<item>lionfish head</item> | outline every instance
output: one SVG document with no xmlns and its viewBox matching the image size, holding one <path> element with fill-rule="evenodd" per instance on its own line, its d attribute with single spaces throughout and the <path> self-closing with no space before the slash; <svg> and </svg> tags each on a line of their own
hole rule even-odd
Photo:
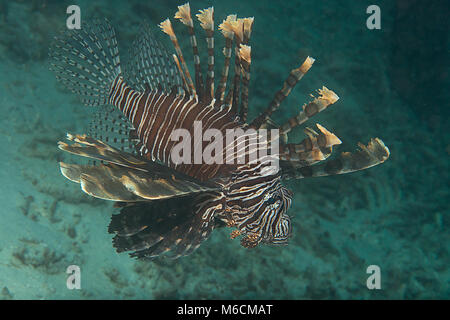
<svg viewBox="0 0 450 320">
<path fill-rule="evenodd" d="M 292 202 L 292 192 L 283 186 L 278 182 L 274 191 L 269 191 L 265 193 L 263 202 L 259 209 L 253 215 L 253 217 L 246 222 L 243 234 L 245 234 L 241 241 L 242 246 L 249 248 L 256 247 L 259 243 L 272 244 L 287 244 L 288 239 L 291 235 L 292 229 L 290 217 L 287 214 Z"/>
</svg>

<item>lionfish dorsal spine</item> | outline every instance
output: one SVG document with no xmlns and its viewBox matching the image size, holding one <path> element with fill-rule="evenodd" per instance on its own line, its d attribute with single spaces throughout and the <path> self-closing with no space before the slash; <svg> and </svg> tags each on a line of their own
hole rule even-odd
<svg viewBox="0 0 450 320">
<path fill-rule="evenodd" d="M 201 69 L 201 64 L 198 47 L 196 34 L 195 33 L 194 24 L 191 15 L 190 7 L 189 3 L 183 4 L 185 5 L 178 6 L 178 11 L 176 12 L 174 17 L 182 22 L 187 27 L 190 38 L 190 42 L 192 47 L 194 64 L 195 72 L 195 85 L 198 93 L 201 98 L 204 93 L 203 75 Z"/>
<path fill-rule="evenodd" d="M 215 63 L 214 52 L 214 7 L 207 8 L 209 9 L 200 10 L 200 13 L 196 15 L 200 23 L 201 27 L 205 30 L 206 36 L 207 47 L 208 55 L 208 62 L 206 83 L 205 90 L 205 101 L 208 103 L 213 99 L 214 95 L 214 67 Z"/>
<path fill-rule="evenodd" d="M 221 77 L 216 93 L 216 100 L 219 105 L 224 102 L 225 94 L 229 72 L 230 64 L 231 63 L 232 47 L 234 37 L 234 33 L 229 25 L 233 21 L 237 19 L 236 15 L 228 15 L 226 19 L 218 26 L 226 40 L 225 45 L 223 49 L 224 59 L 224 65 L 222 70 Z"/>
<path fill-rule="evenodd" d="M 188 68 L 186 63 L 180 46 L 177 38 L 173 29 L 170 19 L 166 19 L 159 25 L 162 31 L 168 35 L 173 44 L 175 49 L 182 68 L 181 71 L 183 74 L 188 85 L 188 89 L 190 94 L 195 95 L 196 93 L 195 87 L 193 82 Z"/>
<path fill-rule="evenodd" d="M 278 109 L 286 97 L 290 94 L 292 90 L 296 85 L 310 69 L 315 61 L 315 59 L 308 56 L 305 60 L 300 67 L 292 69 L 289 74 L 287 78 L 284 82 L 282 88 L 277 92 L 265 111 L 262 112 L 258 117 L 254 119 L 250 125 L 253 127 L 258 128 L 266 124 L 271 115 Z"/>
</svg>

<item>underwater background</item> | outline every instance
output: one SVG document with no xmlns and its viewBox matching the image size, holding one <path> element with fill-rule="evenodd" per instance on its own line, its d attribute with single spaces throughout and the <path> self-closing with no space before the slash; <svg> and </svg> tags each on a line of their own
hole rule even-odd
<svg viewBox="0 0 450 320">
<path fill-rule="evenodd" d="M 288 246 L 259 246 L 253 250 L 241 247 L 238 240 L 229 240 L 229 229 L 219 229 L 192 255 L 176 260 L 160 258 L 153 261 L 136 261 L 114 251 L 107 229 L 111 214 L 117 212 L 110 202 L 91 198 L 60 174 L 58 162 L 67 158 L 57 147 L 57 141 L 64 140 L 66 132 L 84 133 L 92 113 L 71 93 L 58 84 L 48 68 L 48 48 L 53 36 L 66 26 L 66 7 L 75 3 L 81 7 L 82 22 L 92 17 L 107 17 L 115 28 L 123 61 L 142 21 L 154 25 L 155 34 L 172 50 L 171 45 L 156 25 L 173 14 L 184 1 L 145 0 L 103 1 L 0 0 L 0 137 L 2 144 L 0 155 L 0 299 L 425 299 L 450 299 L 449 166 L 450 149 L 449 124 L 449 2 L 410 0 L 333 1 L 303 0 L 279 1 L 190 1 L 192 12 L 214 5 L 216 26 L 229 14 L 255 17 L 252 38 L 252 77 L 250 87 L 250 120 L 265 108 L 292 68 L 299 66 L 309 54 L 316 59 L 314 66 L 292 92 L 274 118 L 279 124 L 296 114 L 309 95 L 324 85 L 338 93 L 340 100 L 308 124 L 319 122 L 337 135 L 343 142 L 338 151 L 355 151 L 357 141 L 367 143 L 371 137 L 380 137 L 391 150 L 390 159 L 377 167 L 347 175 L 290 181 L 286 185 L 295 193 L 290 211 L 294 234 Z M 366 25 L 368 5 L 377 4 L 381 10 L 381 30 L 369 30 Z M 81 290 L 68 290 L 66 269 L 70 264 L 81 267 Z M 369 265 L 378 265 L 381 271 L 381 290 L 369 290 L 366 285 Z M 186 55 L 190 52 L 187 35 L 181 27 L 178 36 Z M 296 131 L 289 140 L 300 141 L 304 133 Z M 221 37 L 216 30 L 217 48 Z"/>
</svg>

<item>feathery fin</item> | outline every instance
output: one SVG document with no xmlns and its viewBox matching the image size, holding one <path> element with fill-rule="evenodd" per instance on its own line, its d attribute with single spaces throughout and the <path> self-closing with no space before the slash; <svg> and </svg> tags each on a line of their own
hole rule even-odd
<svg viewBox="0 0 450 320">
<path fill-rule="evenodd" d="M 220 106 L 224 101 L 226 88 L 228 79 L 230 63 L 232 52 L 232 46 L 234 37 L 234 33 L 230 24 L 237 19 L 236 15 L 228 15 L 226 19 L 219 25 L 219 29 L 225 38 L 226 42 L 224 47 L 223 52 L 225 58 L 220 81 L 216 93 L 216 101 Z"/>
<path fill-rule="evenodd" d="M 377 138 L 373 138 L 366 146 L 360 143 L 358 145 L 360 149 L 353 153 L 347 152 L 343 152 L 338 158 L 330 160 L 322 164 L 299 168 L 294 167 L 291 162 L 282 162 L 282 177 L 285 179 L 297 178 L 296 179 L 311 177 L 325 176 L 348 173 L 365 169 L 375 166 L 382 163 L 388 159 L 390 155 L 389 149 L 385 145 L 381 139 Z"/>
<path fill-rule="evenodd" d="M 163 32 L 167 34 L 170 38 L 174 46 L 182 67 L 183 67 L 183 72 L 188 85 L 189 93 L 192 95 L 196 95 L 196 91 L 191 77 L 179 44 L 176 36 L 173 30 L 172 25 L 170 19 L 167 19 L 162 22 L 161 22 L 159 26 Z"/>
<path fill-rule="evenodd" d="M 187 26 L 190 37 L 191 47 L 192 45 L 194 59 L 195 77 L 195 86 L 200 99 L 204 99 L 204 91 L 203 76 L 201 70 L 201 66 L 199 53 L 197 43 L 197 39 L 195 34 L 194 25 L 191 14 L 189 2 L 181 6 L 178 6 L 178 10 L 175 14 L 175 18 L 180 20 L 183 24 Z"/>
<path fill-rule="evenodd" d="M 309 103 L 304 105 L 301 112 L 298 115 L 291 118 L 284 124 L 280 128 L 280 134 L 286 134 L 296 127 L 304 123 L 309 119 L 318 113 L 324 110 L 328 107 L 336 102 L 340 98 L 333 91 L 324 87 L 318 90 L 319 96 Z"/>
<path fill-rule="evenodd" d="M 118 252 L 130 252 L 130 257 L 151 259 L 165 253 L 171 258 L 176 258 L 190 254 L 199 247 L 202 242 L 209 237 L 215 226 L 213 211 L 205 215 L 205 205 L 209 205 L 205 195 L 189 195 L 173 199 L 164 199 L 152 202 L 142 202 L 122 208 L 120 214 L 112 216 L 108 232 L 114 234 L 113 245 Z"/>
<path fill-rule="evenodd" d="M 88 106 L 98 106 L 107 104 L 109 97 L 112 83 L 121 73 L 121 69 L 117 43 L 114 30 L 106 19 L 102 21 L 95 21 L 92 23 L 84 23 L 82 30 L 66 30 L 56 37 L 52 44 L 49 52 L 50 60 L 50 68 L 55 74 L 57 79 L 73 92 L 79 95 L 83 103 Z"/>
<path fill-rule="evenodd" d="M 163 44 L 154 37 L 151 27 L 147 24 L 143 23 L 137 36 L 132 45 L 130 50 L 128 63 L 126 65 L 124 77 L 129 85 L 134 89 L 143 92 L 149 92 L 153 90 L 157 90 L 160 84 L 164 92 L 170 92 L 173 87 L 182 87 L 181 77 L 172 58 L 172 54 L 167 50 Z"/>
<path fill-rule="evenodd" d="M 68 139 L 75 142 L 70 145 L 63 142 L 58 142 L 58 147 L 64 151 L 81 156 L 104 161 L 106 165 L 92 166 L 84 166 L 73 164 L 60 163 L 61 171 L 64 176 L 70 180 L 81 184 L 82 190 L 92 196 L 108 200 L 123 201 L 135 201 L 152 200 L 183 195 L 193 193 L 216 190 L 217 186 L 213 183 L 203 183 L 176 171 L 168 167 L 146 159 L 136 157 L 128 153 L 122 152 L 98 140 L 86 136 L 67 134 Z"/>
<path fill-rule="evenodd" d="M 249 90 L 250 76 L 251 54 L 251 47 L 247 45 L 242 44 L 239 50 L 240 60 L 241 64 L 242 80 L 241 103 L 239 115 L 243 122 L 246 122 L 248 113 L 248 106 Z"/>
<path fill-rule="evenodd" d="M 200 13 L 196 15 L 200 22 L 201 26 L 206 32 L 206 38 L 208 50 L 208 69 L 206 81 L 206 102 L 209 103 L 214 97 L 214 67 L 215 63 L 214 50 L 214 9 L 215 8 L 211 7 L 207 9 L 200 10 Z"/>
</svg>

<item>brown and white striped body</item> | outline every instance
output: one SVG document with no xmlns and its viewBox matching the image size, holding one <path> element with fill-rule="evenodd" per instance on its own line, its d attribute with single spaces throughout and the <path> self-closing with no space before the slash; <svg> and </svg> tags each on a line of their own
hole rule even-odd
<svg viewBox="0 0 450 320">
<path fill-rule="evenodd" d="M 208 180 L 231 170 L 225 166 L 202 164 L 195 164 L 193 159 L 190 165 L 172 163 L 170 155 L 173 147 L 178 142 L 171 139 L 171 134 L 177 129 L 187 129 L 194 138 L 194 122 L 201 122 L 203 131 L 209 129 L 218 129 L 226 136 L 225 130 L 243 127 L 229 112 L 225 107 L 221 110 L 214 107 L 214 101 L 207 105 L 194 96 L 184 95 L 179 95 L 174 91 L 167 93 L 161 91 L 137 92 L 127 85 L 120 75 L 114 82 L 111 88 L 110 103 L 118 107 L 133 125 L 139 138 L 143 145 L 142 154 L 150 159 L 159 161 L 184 173 L 202 180 Z M 203 141 L 200 147 L 194 145 L 194 140 L 192 140 L 192 151 L 196 147 L 201 151 L 208 143 Z"/>
</svg>

